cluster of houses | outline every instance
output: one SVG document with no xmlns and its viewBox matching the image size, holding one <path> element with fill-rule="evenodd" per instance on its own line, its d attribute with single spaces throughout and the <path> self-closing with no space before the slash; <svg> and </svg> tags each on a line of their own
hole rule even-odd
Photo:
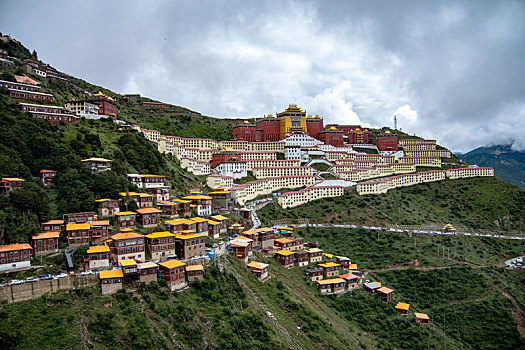
<svg viewBox="0 0 525 350">
<path fill-rule="evenodd" d="M 364 281 L 365 275 L 347 256 L 336 256 L 325 252 L 319 248 L 317 242 L 304 242 L 303 238 L 293 236 L 293 228 L 281 227 L 274 229 L 265 227 L 240 232 L 240 236 L 232 240 L 230 244 L 232 254 L 243 262 L 261 282 L 266 282 L 270 277 L 268 271 L 269 265 L 252 259 L 254 251 L 259 251 L 267 255 L 273 255 L 278 262 L 285 268 L 306 267 L 306 275 L 312 282 L 316 282 L 317 288 L 322 295 L 341 295 L 363 286 L 364 290 L 377 295 L 380 302 L 389 303 L 392 299 L 394 290 L 383 286 L 378 282 Z M 401 315 L 408 315 L 409 305 L 400 302 L 394 307 Z M 429 317 L 425 314 L 415 313 L 417 322 L 428 323 Z M 275 232 L 280 233 L 281 238 L 275 238 Z"/>
</svg>

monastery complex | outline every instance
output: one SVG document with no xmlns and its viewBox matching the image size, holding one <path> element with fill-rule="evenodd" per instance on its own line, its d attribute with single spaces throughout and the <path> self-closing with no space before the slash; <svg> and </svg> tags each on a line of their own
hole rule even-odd
<svg viewBox="0 0 525 350">
<path fill-rule="evenodd" d="M 455 168 L 450 151 L 439 147 L 435 140 L 401 137 L 388 128 L 369 130 L 359 125 L 344 125 L 330 124 L 325 126 L 322 117 L 308 115 L 296 105 L 290 105 L 285 111 L 258 119 L 253 124 L 246 120 L 233 128 L 233 140 L 224 141 L 163 135 L 158 131 L 135 127 L 142 132 L 147 139 L 156 143 L 160 152 L 171 154 L 180 160 L 181 167 L 195 175 L 207 177 L 206 184 L 213 189 L 221 186 L 231 193 L 231 199 L 240 206 L 260 196 L 267 196 L 281 189 L 298 189 L 296 191 L 277 194 L 277 202 L 284 208 L 294 207 L 316 199 L 343 195 L 345 188 L 355 188 L 360 195 L 385 193 L 391 189 L 428 182 L 479 176 L 494 176 L 494 169 L 474 167 Z M 256 180 L 240 183 L 236 182 L 250 175 Z M 321 172 L 314 164 L 320 164 L 327 169 Z M 446 163 L 447 170 L 441 170 Z"/>
</svg>

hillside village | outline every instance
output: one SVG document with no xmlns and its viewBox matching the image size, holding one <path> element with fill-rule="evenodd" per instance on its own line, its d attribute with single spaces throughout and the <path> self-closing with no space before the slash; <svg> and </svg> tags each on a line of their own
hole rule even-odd
<svg viewBox="0 0 525 350">
<path fill-rule="evenodd" d="M 182 196 L 173 196 L 173 186 L 163 174 L 124 174 L 132 190 L 120 193 L 116 198 L 94 198 L 91 212 L 72 212 L 40 223 L 40 232 L 32 236 L 31 241 L 0 245 L 0 272 L 12 276 L 33 271 L 35 275 L 22 279 L 6 278 L 0 287 L 0 304 L 34 299 L 59 290 L 99 285 L 102 295 L 114 295 L 123 289 L 131 291 L 154 282 L 163 281 L 171 292 L 185 291 L 198 281 L 203 281 L 212 265 L 219 257 L 229 255 L 237 259 L 263 284 L 272 279 L 271 265 L 262 261 L 271 259 L 287 269 L 301 268 L 307 279 L 315 284 L 320 295 L 341 296 L 362 289 L 376 296 L 379 303 L 390 304 L 401 316 L 412 312 L 416 323 L 427 324 L 431 318 L 396 297 L 393 289 L 369 277 L 363 266 L 352 263 L 352 257 L 336 255 L 315 241 L 308 241 L 294 233 L 294 227 L 261 227 L 252 201 L 263 198 L 277 203 L 283 209 L 294 208 L 319 199 L 342 196 L 352 190 L 359 195 L 382 195 L 398 188 L 439 181 L 494 176 L 494 170 L 462 163 L 434 140 L 421 139 L 391 128 L 369 129 L 359 125 L 324 124 L 323 117 L 310 115 L 293 103 L 278 114 L 239 122 L 234 128 L 230 141 L 173 136 L 126 121 L 126 115 L 119 116 L 119 108 L 138 98 L 134 93 L 113 98 L 100 91 L 83 91 L 84 98 L 58 105 L 51 91 L 41 91 L 40 80 L 59 79 L 69 84 L 76 84 L 52 67 L 32 59 L 20 60 L 9 56 L 7 50 L 0 49 L 0 58 L 6 67 L 21 65 L 25 73 L 12 75 L 13 80 L 0 80 L 1 92 L 17 103 L 18 108 L 39 122 L 63 125 L 104 118 L 112 121 L 117 133 L 140 133 L 157 147 L 159 152 L 179 160 L 181 168 L 203 180 L 200 188 L 192 189 Z M 22 188 L 28 180 L 15 173 L 1 174 L 0 196 L 9 196 Z M 65 254 L 68 271 L 54 275 L 37 273 L 44 267 L 43 257 Z M 112 171 L 113 160 L 93 155 L 81 160 L 92 175 Z M 39 169 L 40 181 L 45 188 L 51 188 L 58 171 L 51 169 Z M 144 108 L 154 110 L 163 106 L 161 102 L 142 102 Z M 84 252 L 81 265 L 73 263 L 73 255 Z M 451 224 L 446 230 L 455 231 Z"/>
</svg>

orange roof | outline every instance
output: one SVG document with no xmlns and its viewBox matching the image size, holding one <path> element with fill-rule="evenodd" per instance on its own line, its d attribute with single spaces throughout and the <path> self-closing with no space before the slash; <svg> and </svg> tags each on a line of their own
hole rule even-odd
<svg viewBox="0 0 525 350">
<path fill-rule="evenodd" d="M 170 237 L 174 237 L 175 235 L 175 234 L 165 231 L 161 231 L 163 232 L 155 232 L 147 235 L 145 236 L 149 239 L 161 238 Z"/>
<path fill-rule="evenodd" d="M 332 262 L 327 262 L 329 263 L 318 264 L 318 266 L 323 267 L 337 267 L 342 265 Z"/>
<path fill-rule="evenodd" d="M 186 233 L 184 232 L 189 231 L 196 232 L 193 230 L 185 230 L 180 233 L 176 234 L 175 237 L 177 239 L 183 239 L 181 240 L 196 238 L 200 237 L 204 237 L 204 234 L 190 233 L 191 232 Z"/>
<path fill-rule="evenodd" d="M 227 220 L 228 218 L 221 215 L 215 215 L 210 217 L 213 219 L 219 221 Z"/>
<path fill-rule="evenodd" d="M 395 305 L 395 309 L 401 310 L 405 310 L 408 311 L 408 310 L 410 306 L 410 305 L 406 303 L 398 302 L 396 306 Z"/>
<path fill-rule="evenodd" d="M 252 261 L 246 266 L 257 269 L 261 269 L 261 270 L 266 268 L 270 265 L 267 264 L 255 261 Z"/>
<path fill-rule="evenodd" d="M 90 224 L 88 223 L 81 223 L 79 224 L 67 224 L 66 229 L 67 231 L 74 230 L 89 230 L 90 228 Z"/>
<path fill-rule="evenodd" d="M 429 320 L 429 316 L 427 314 L 414 312 L 415 317 L 418 319 L 424 319 Z"/>
<path fill-rule="evenodd" d="M 327 279 L 319 281 L 316 282 L 321 285 L 337 283 L 342 283 L 346 281 L 340 278 L 334 278 L 332 279 Z"/>
<path fill-rule="evenodd" d="M 237 241 L 232 241 L 230 245 L 232 246 L 230 247 L 247 247 L 251 244 L 249 242 L 239 241 L 235 240 Z"/>
<path fill-rule="evenodd" d="M 48 221 L 42 224 L 55 225 L 59 225 L 64 224 L 64 220 L 52 220 Z"/>
<path fill-rule="evenodd" d="M 203 218 L 199 217 L 195 217 L 188 219 L 195 222 L 206 222 L 207 220 Z"/>
<path fill-rule="evenodd" d="M 136 213 L 135 212 L 127 211 L 125 212 L 123 212 L 115 213 L 116 216 L 129 215 L 136 215 Z"/>
<path fill-rule="evenodd" d="M 161 204 L 173 206 L 177 205 L 178 204 L 170 201 L 157 201 L 157 204 Z"/>
<path fill-rule="evenodd" d="M 133 232 L 121 232 L 111 236 L 111 239 L 117 240 L 121 239 L 140 238 L 144 237 L 143 235 Z"/>
<path fill-rule="evenodd" d="M 105 220 L 103 221 L 93 221 L 92 227 L 93 226 L 101 226 L 105 225 L 108 226 L 110 225 L 109 220 Z"/>
<path fill-rule="evenodd" d="M 279 238 L 274 240 L 275 242 L 283 244 L 290 243 L 294 242 L 294 241 L 287 238 Z"/>
<path fill-rule="evenodd" d="M 89 248 L 87 251 L 88 254 L 97 253 L 110 252 L 110 248 L 107 245 L 103 244 L 105 245 L 93 246 L 89 247 Z"/>
<path fill-rule="evenodd" d="M 204 270 L 203 266 L 201 265 L 191 265 L 186 267 L 186 271 L 197 271 Z"/>
<path fill-rule="evenodd" d="M 386 287 L 382 287 L 378 289 L 377 288 L 377 292 L 379 292 L 385 294 L 389 294 L 393 292 L 394 290 L 391 289 Z"/>
<path fill-rule="evenodd" d="M 340 275 L 337 277 L 347 280 L 359 279 L 360 277 L 351 273 L 348 273 Z"/>
<path fill-rule="evenodd" d="M 25 243 L 22 244 L 16 243 L 15 244 L 3 245 L 0 246 L 0 252 L 4 252 L 20 250 L 27 249 L 33 249 L 29 244 Z"/>
<path fill-rule="evenodd" d="M 154 208 L 144 208 L 140 209 L 136 209 L 137 213 L 142 214 L 160 213 L 162 212 L 161 210 Z"/>
<path fill-rule="evenodd" d="M 110 270 L 100 271 L 99 274 L 100 279 L 117 278 L 123 278 L 123 274 L 122 270 L 118 269 L 119 270 Z"/>
<path fill-rule="evenodd" d="M 280 250 L 276 252 L 276 254 L 286 256 L 293 255 L 294 253 L 294 252 L 286 250 L 282 249 L 284 250 Z"/>
<path fill-rule="evenodd" d="M 181 266 L 185 266 L 186 264 L 180 261 L 173 259 L 174 260 L 170 260 L 163 262 L 159 263 L 159 265 L 165 267 L 169 269 L 175 268 Z"/>
<path fill-rule="evenodd" d="M 60 234 L 60 232 L 52 231 L 48 231 L 50 232 L 39 233 L 38 235 L 34 236 L 32 236 L 32 239 L 42 239 L 55 238 L 59 238 Z"/>
</svg>

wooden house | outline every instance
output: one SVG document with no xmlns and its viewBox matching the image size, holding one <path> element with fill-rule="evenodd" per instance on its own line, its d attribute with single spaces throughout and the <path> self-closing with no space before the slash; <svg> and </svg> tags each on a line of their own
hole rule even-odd
<svg viewBox="0 0 525 350">
<path fill-rule="evenodd" d="M 371 293 L 376 293 L 379 288 L 381 288 L 381 284 L 378 282 L 368 282 L 370 283 L 365 283 L 363 286 L 365 290 Z"/>
<path fill-rule="evenodd" d="M 348 271 L 351 262 L 349 258 L 342 256 L 336 256 L 335 258 L 335 262 L 341 265 L 341 269 L 345 271 Z"/>
<path fill-rule="evenodd" d="M 83 223 L 88 223 L 92 225 L 93 221 L 97 220 L 97 216 L 95 212 L 80 212 L 78 213 L 68 213 L 63 215 L 63 218 L 66 224 Z"/>
<path fill-rule="evenodd" d="M 220 223 L 219 228 L 219 234 L 227 234 L 227 224 L 228 218 L 221 215 L 213 215 L 215 216 L 211 216 L 211 218 L 212 220 Z"/>
<path fill-rule="evenodd" d="M 139 279 L 140 271 L 139 273 L 138 267 L 138 263 L 133 259 L 124 259 L 119 261 L 119 265 L 121 266 L 124 276 L 125 280 L 130 281 L 134 281 Z"/>
<path fill-rule="evenodd" d="M 350 290 L 356 289 L 359 285 L 360 277 L 351 273 L 347 273 L 345 274 L 340 275 L 337 277 L 344 279 L 346 282 L 347 289 Z"/>
<path fill-rule="evenodd" d="M 154 281 L 158 281 L 158 276 L 159 266 L 155 263 L 150 261 L 150 262 L 139 263 L 137 266 L 139 273 L 139 282 L 141 283 L 148 284 Z"/>
<path fill-rule="evenodd" d="M 323 257 L 322 254 L 323 252 L 324 251 L 318 248 L 311 248 L 305 251 L 308 253 L 309 263 L 317 263 L 322 261 Z"/>
<path fill-rule="evenodd" d="M 84 259 L 84 269 L 87 270 L 94 270 L 94 271 L 103 269 L 107 269 L 110 265 L 110 250 L 109 246 L 105 245 L 92 246 L 87 250 L 86 255 Z"/>
<path fill-rule="evenodd" d="M 51 184 L 53 180 L 57 173 L 57 171 L 53 170 L 42 169 L 41 171 L 40 169 L 40 178 L 41 180 L 45 186 Z"/>
<path fill-rule="evenodd" d="M 203 281 L 204 277 L 205 271 L 203 266 L 199 264 L 200 265 L 196 265 L 186 266 L 186 274 L 188 281 L 190 284 L 195 281 Z"/>
<path fill-rule="evenodd" d="M 38 235 L 32 236 L 32 242 L 34 254 L 36 256 L 40 256 L 49 254 L 54 253 L 58 251 L 58 244 L 59 240 L 60 232 L 47 231 L 49 232 L 38 233 Z"/>
<path fill-rule="evenodd" d="M 161 278 L 167 282 L 167 284 L 171 291 L 173 291 L 187 287 L 185 269 L 186 264 L 180 261 L 174 259 L 159 263 L 159 270 Z"/>
<path fill-rule="evenodd" d="M 265 282 L 268 278 L 269 277 L 268 273 L 268 269 L 269 265 L 267 264 L 255 261 L 251 261 L 251 262 L 247 264 L 247 266 L 251 271 L 261 282 Z"/>
<path fill-rule="evenodd" d="M 135 229 L 137 223 L 136 218 L 137 214 L 134 212 L 128 211 L 123 212 L 115 213 L 115 220 L 120 229 L 126 228 Z"/>
<path fill-rule="evenodd" d="M 320 291 L 322 295 L 337 294 L 343 293 L 345 290 L 346 281 L 340 278 L 334 278 L 332 279 L 325 279 L 318 281 L 317 282 L 317 287 L 319 291 Z"/>
<path fill-rule="evenodd" d="M 294 265 L 294 252 L 289 250 L 281 249 L 275 253 L 275 255 L 280 264 L 284 266 L 286 268 L 292 268 Z"/>
<path fill-rule="evenodd" d="M 408 313 L 410 305 L 406 303 L 398 302 L 395 307 L 399 314 L 404 315 L 408 315 Z"/>
<path fill-rule="evenodd" d="M 175 240 L 175 234 L 165 231 L 161 232 L 156 232 L 149 234 L 145 236 L 147 240 L 148 246 L 149 252 L 150 250 L 152 260 L 156 260 L 163 261 L 168 259 L 168 257 L 172 257 L 176 255 Z"/>
<path fill-rule="evenodd" d="M 114 294 L 118 291 L 123 288 L 123 280 L 124 276 L 122 270 L 118 269 L 119 270 L 105 270 L 99 272 L 99 276 L 101 283 L 102 293 L 103 295 Z"/>
<path fill-rule="evenodd" d="M 41 230 L 44 232 L 52 231 L 59 232 L 63 231 L 65 227 L 65 221 L 63 220 L 51 220 L 40 224 L 42 225 L 41 226 Z"/>
<path fill-rule="evenodd" d="M 425 323 L 423 324 L 429 323 L 429 316 L 427 314 L 414 312 L 414 314 L 416 318 L 416 322 L 419 323 Z"/>
<path fill-rule="evenodd" d="M 106 198 L 102 199 L 99 199 L 95 200 L 95 202 L 97 209 L 98 214 L 102 216 L 113 216 L 120 211 L 120 200 L 116 199 L 111 199 Z"/>
<path fill-rule="evenodd" d="M 105 221 L 93 221 L 93 224 L 91 225 L 90 232 L 91 238 L 94 243 L 98 243 L 102 242 L 106 240 L 111 236 L 112 226 L 111 226 L 109 221 L 107 220 L 103 220 Z"/>
<path fill-rule="evenodd" d="M 376 292 L 378 295 L 379 301 L 385 303 L 389 303 L 392 299 L 393 294 L 394 290 L 391 289 L 386 287 L 380 287 L 382 288 L 378 288 Z"/>
<path fill-rule="evenodd" d="M 205 236 L 197 233 L 193 230 L 183 230 L 175 235 L 175 244 L 176 254 L 179 259 L 188 259 L 197 256 L 201 256 L 205 254 Z"/>
<path fill-rule="evenodd" d="M 33 248 L 28 244 L 25 243 L 21 244 L 16 243 L 14 244 L 4 245 L 0 245 L 0 271 L 7 271 L 30 267 Z"/>
<path fill-rule="evenodd" d="M 117 263 L 122 260 L 133 259 L 138 262 L 145 262 L 145 240 L 143 235 L 129 231 L 125 232 L 121 232 L 114 235 L 109 239 L 108 239 L 107 243 L 110 248 L 113 261 Z"/>
<path fill-rule="evenodd" d="M 339 275 L 340 267 L 340 265 L 336 263 L 332 262 L 328 262 L 326 263 L 318 264 L 319 267 L 323 269 L 324 279 L 330 278 Z"/>
<path fill-rule="evenodd" d="M 312 281 L 319 281 L 323 279 L 324 277 L 324 272 L 322 268 L 313 268 L 311 269 L 307 269 L 306 272 L 306 276 Z"/>
<path fill-rule="evenodd" d="M 142 225 L 145 228 L 152 228 L 157 227 L 157 225 L 161 223 L 161 215 L 162 211 L 158 209 L 154 208 L 142 208 L 136 210 L 137 214 L 137 219 L 138 223 Z"/>
<path fill-rule="evenodd" d="M 220 228 L 222 224 L 220 222 L 212 220 L 207 220 L 208 222 L 208 232 L 209 236 L 215 239 L 219 238 L 220 234 Z"/>
<path fill-rule="evenodd" d="M 295 254 L 294 259 L 298 266 L 301 267 L 306 266 L 310 263 L 309 262 L 308 252 L 301 250 L 299 251 L 295 251 Z"/>
<path fill-rule="evenodd" d="M 208 220 L 200 217 L 194 217 L 189 219 L 189 220 L 193 221 L 196 223 L 195 228 L 196 233 L 202 234 L 206 236 L 208 236 Z"/>
<path fill-rule="evenodd" d="M 77 224 L 66 224 L 66 231 L 68 243 L 70 246 L 87 245 L 90 243 L 90 228 L 91 228 L 89 223 L 81 223 Z"/>
</svg>

